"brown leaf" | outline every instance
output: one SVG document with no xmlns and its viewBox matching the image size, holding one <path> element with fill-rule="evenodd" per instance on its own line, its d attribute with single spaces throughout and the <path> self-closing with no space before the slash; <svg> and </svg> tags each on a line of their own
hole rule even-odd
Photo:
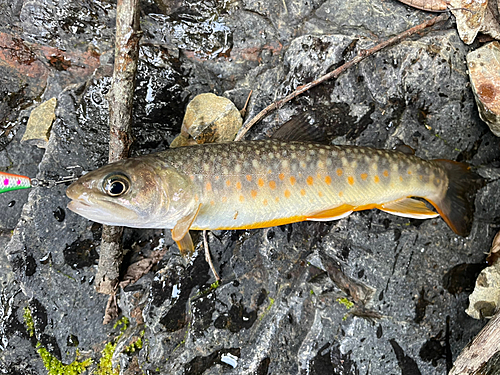
<svg viewBox="0 0 500 375">
<path fill-rule="evenodd" d="M 488 0 L 450 0 L 450 9 L 454 16 L 456 17 L 457 27 L 460 37 L 465 44 L 471 44 L 475 38 L 480 29 L 485 16 L 486 9 L 488 4 Z"/>
</svg>

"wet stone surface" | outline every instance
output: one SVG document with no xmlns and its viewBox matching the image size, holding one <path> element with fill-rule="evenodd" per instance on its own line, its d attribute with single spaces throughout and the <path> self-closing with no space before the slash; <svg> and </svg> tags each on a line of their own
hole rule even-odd
<svg viewBox="0 0 500 375">
<path fill-rule="evenodd" d="M 189 264 L 182 260 L 173 241 L 160 230 L 126 230 L 124 268 L 163 247 L 169 250 L 147 275 L 119 292 L 118 305 L 131 324 L 119 340 L 113 359 L 123 374 L 138 368 L 145 374 L 428 374 L 445 374 L 463 347 L 477 334 L 485 322 L 473 320 L 464 313 L 475 274 L 480 271 L 494 234 L 500 229 L 500 210 L 496 203 L 500 190 L 500 142 L 479 118 L 467 75 L 465 56 L 472 49 L 461 42 L 452 22 L 436 30 L 410 39 L 370 57 L 331 82 L 320 85 L 268 116 L 251 131 L 248 138 L 263 138 L 294 114 L 308 109 L 315 122 L 335 144 L 353 144 L 389 148 L 403 143 L 412 147 L 422 158 L 445 158 L 472 163 L 490 182 L 477 195 L 475 218 L 471 234 L 465 238 L 456 236 L 441 219 L 417 221 L 375 211 L 359 212 L 337 222 L 309 222 L 253 231 L 214 231 L 208 235 L 213 261 L 223 280 L 217 287 L 200 251 Z M 142 2 L 142 40 L 134 112 L 134 155 L 166 149 L 180 130 L 186 104 L 197 94 L 211 92 L 231 99 L 241 110 L 249 91 L 253 89 L 246 120 L 272 102 L 344 62 L 357 53 L 432 16 L 397 2 L 330 1 L 288 2 Z M 77 165 L 87 172 L 107 163 L 107 97 L 112 69 L 114 5 L 106 2 L 0 2 L 0 32 L 13 35 L 35 51 L 48 47 L 65 51 L 51 66 L 49 55 L 33 53 L 31 66 L 28 59 L 0 58 L 16 64 L 1 64 L 0 90 L 11 100 L 0 99 L 1 142 L 0 163 L 2 169 L 53 180 L 69 174 L 67 167 Z M 95 293 L 93 283 L 99 251 L 101 227 L 66 210 L 65 184 L 52 187 L 5 193 L 0 196 L 1 259 L 0 368 L 4 373 L 29 374 L 47 373 L 35 346 L 39 343 L 65 364 L 92 357 L 94 369 L 102 358 L 101 350 L 119 336 L 119 330 L 102 324 L 107 297 Z M 46 151 L 20 143 L 29 113 L 38 103 L 56 96 L 56 116 Z M 30 76 L 24 89 L 17 78 L 40 63 L 43 74 Z M 23 315 L 25 306 L 31 308 L 35 333 L 30 337 Z M 130 344 L 142 336 L 142 349 L 130 350 Z M 77 60 L 95 68 L 75 70 Z"/>
</svg>

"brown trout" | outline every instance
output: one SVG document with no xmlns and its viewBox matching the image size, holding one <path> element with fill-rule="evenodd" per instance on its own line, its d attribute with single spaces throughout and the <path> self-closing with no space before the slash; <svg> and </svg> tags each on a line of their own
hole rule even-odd
<svg viewBox="0 0 500 375">
<path fill-rule="evenodd" d="M 334 220 L 345 217 L 355 211 L 375 208 L 389 213 L 406 217 L 423 219 L 441 216 L 454 232 L 460 235 L 468 235 L 471 226 L 473 207 L 470 195 L 481 186 L 481 179 L 464 164 L 447 160 L 428 161 L 398 151 L 380 150 L 366 147 L 325 145 L 314 143 L 288 142 L 268 140 L 199 145 L 172 149 L 158 153 L 124 160 L 108 165 L 87 174 L 67 188 L 67 196 L 73 200 L 67 205 L 70 210 L 99 223 L 140 228 L 171 228 L 173 239 L 179 242 L 188 234 L 188 230 L 204 230 L 261 228 L 308 220 Z M 435 212 L 415 196 L 424 199 L 435 208 Z"/>
</svg>

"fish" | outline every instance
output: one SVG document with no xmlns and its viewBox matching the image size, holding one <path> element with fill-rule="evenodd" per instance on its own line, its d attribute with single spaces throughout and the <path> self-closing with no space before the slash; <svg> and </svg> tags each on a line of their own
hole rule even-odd
<svg viewBox="0 0 500 375">
<path fill-rule="evenodd" d="M 141 228 L 159 228 L 170 229 L 173 238 L 181 247 L 190 246 L 189 230 L 222 230 L 263 228 L 304 221 L 327 221 L 341 219 L 356 211 L 374 209 L 409 218 L 428 219 L 440 216 L 456 234 L 466 236 L 470 231 L 473 218 L 473 196 L 485 181 L 465 164 L 449 160 L 425 160 L 405 152 L 357 146 L 324 145 L 320 143 L 267 139 L 263 140 L 186 146 L 123 160 L 104 166 L 81 177 L 67 188 L 67 195 L 71 200 L 67 206 L 70 210 L 90 220 L 103 224 Z"/>
</svg>

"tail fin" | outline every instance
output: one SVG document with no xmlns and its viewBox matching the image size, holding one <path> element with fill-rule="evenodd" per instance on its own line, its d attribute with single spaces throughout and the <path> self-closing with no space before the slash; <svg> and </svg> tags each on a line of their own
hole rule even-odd
<svg viewBox="0 0 500 375">
<path fill-rule="evenodd" d="M 446 171 L 449 181 L 447 191 L 440 201 L 431 202 L 444 220 L 455 233 L 462 236 L 467 236 L 470 232 L 473 218 L 474 208 L 474 200 L 477 191 L 485 185 L 485 180 L 475 173 L 471 171 L 469 166 L 465 164 L 448 160 L 441 159 L 433 161 L 436 162 Z"/>
</svg>

